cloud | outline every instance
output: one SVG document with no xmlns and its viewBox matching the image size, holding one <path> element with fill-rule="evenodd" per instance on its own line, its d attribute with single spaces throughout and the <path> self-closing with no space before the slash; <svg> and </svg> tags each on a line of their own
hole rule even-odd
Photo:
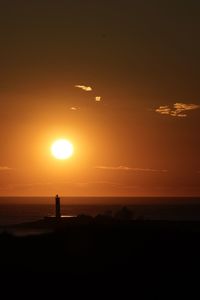
<svg viewBox="0 0 200 300">
<path fill-rule="evenodd" d="M 199 109 L 200 107 L 200 105 L 194 104 L 177 103 L 176 103 L 175 102 L 174 107 L 176 110 L 182 110 L 180 111 L 186 110 L 190 110 Z"/>
<path fill-rule="evenodd" d="M 156 112 L 157 112 L 161 114 L 169 115 L 171 112 L 171 108 L 170 110 L 169 106 L 160 106 L 157 110 L 156 108 Z"/>
<path fill-rule="evenodd" d="M 79 110 L 81 108 L 79 107 L 70 107 L 70 110 L 75 111 Z"/>
<path fill-rule="evenodd" d="M 12 168 L 5 166 L 0 166 L 0 171 L 7 171 L 12 170 Z"/>
<path fill-rule="evenodd" d="M 96 96 L 95 99 L 96 102 L 100 102 L 101 100 L 101 96 Z"/>
<path fill-rule="evenodd" d="M 174 117 L 180 117 L 182 118 L 187 117 L 187 111 L 195 110 L 200 108 L 200 105 L 194 104 L 189 104 L 178 102 L 174 104 L 173 103 L 173 107 L 167 106 L 169 105 L 161 106 L 155 110 L 156 112 L 161 114 L 164 115 L 168 115 Z"/>
<path fill-rule="evenodd" d="M 80 182 L 75 184 L 80 188 L 90 187 L 90 186 L 95 187 L 99 187 L 106 188 L 104 187 L 108 186 L 112 188 L 123 190 L 134 190 L 139 186 L 133 185 L 126 185 L 122 183 L 118 182 L 108 181 L 91 181 L 87 182 Z"/>
<path fill-rule="evenodd" d="M 107 170 L 120 170 L 127 171 L 131 170 L 131 168 L 124 166 L 115 166 L 117 167 L 113 166 L 97 166 L 94 168 L 98 169 Z"/>
<path fill-rule="evenodd" d="M 83 90 L 89 92 L 87 91 L 92 91 L 92 88 L 90 86 L 80 85 L 75 85 L 76 88 L 79 88 Z"/>
<path fill-rule="evenodd" d="M 93 88 L 89 86 L 81 85 L 75 85 L 75 87 L 83 90 L 87 92 L 89 92 L 93 91 Z M 102 101 L 102 97 L 100 96 L 95 96 L 94 98 L 95 102 L 100 102 Z M 77 110 L 77 107 L 72 107 L 69 109 L 73 110 Z"/>
<path fill-rule="evenodd" d="M 95 168 L 97 169 L 106 170 L 123 171 L 127 171 L 144 172 L 167 172 L 167 170 L 161 170 L 146 168 L 135 168 L 124 166 L 96 166 Z"/>
<path fill-rule="evenodd" d="M 109 181 L 90 181 L 86 182 L 78 182 L 75 184 L 82 187 L 86 186 L 93 185 L 104 185 L 119 186 L 123 186 L 123 184 L 115 182 Z"/>
</svg>

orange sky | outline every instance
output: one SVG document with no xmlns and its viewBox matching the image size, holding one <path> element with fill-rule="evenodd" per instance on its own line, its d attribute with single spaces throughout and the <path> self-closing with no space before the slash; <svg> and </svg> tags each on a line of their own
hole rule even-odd
<svg viewBox="0 0 200 300">
<path fill-rule="evenodd" d="M 114 6 L 114 0 L 108 3 L 88 1 L 83 5 L 81 1 L 35 1 L 3 2 L 0 13 L 2 45 L 0 52 L 1 69 L 0 80 L 0 196 L 51 195 L 56 194 L 78 196 L 116 196 L 178 196 L 200 195 L 200 140 L 198 132 L 200 128 L 199 61 L 200 42 L 197 38 L 200 27 L 200 22 L 196 12 L 199 6 L 195 1 L 185 4 L 175 0 L 171 6 L 164 0 L 161 6 L 157 1 L 148 2 L 118 1 Z M 51 155 L 50 148 L 53 141 L 62 137 L 72 140 L 76 152 L 71 159 L 64 161 L 55 160 Z M 75 85 L 91 87 L 92 91 L 87 91 Z"/>
</svg>

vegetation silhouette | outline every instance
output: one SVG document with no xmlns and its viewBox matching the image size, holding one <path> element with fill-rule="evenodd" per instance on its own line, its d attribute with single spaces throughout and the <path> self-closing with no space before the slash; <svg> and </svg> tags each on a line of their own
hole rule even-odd
<svg viewBox="0 0 200 300">
<path fill-rule="evenodd" d="M 60 218 L 59 223 L 55 218 L 45 218 L 36 222 L 22 224 L 16 225 L 16 230 L 27 229 L 43 229 L 44 233 L 35 235 L 17 236 L 5 232 L 0 235 L 0 276 L 19 272 L 25 276 L 28 274 L 41 274 L 45 273 L 46 278 L 52 277 L 52 274 L 62 274 L 62 278 L 68 281 L 75 276 L 77 285 L 86 278 L 90 281 L 96 278 L 102 283 L 105 279 L 109 280 L 109 284 L 119 282 L 121 284 L 131 281 L 131 285 L 146 287 L 146 292 L 155 285 L 160 286 L 163 281 L 168 283 L 169 290 L 169 281 L 183 282 L 190 279 L 190 274 L 200 267 L 200 222 L 168 221 L 161 221 L 139 220 L 133 218 L 133 212 L 124 206 L 113 217 L 111 212 L 94 217 L 82 214 L 72 218 Z"/>
</svg>

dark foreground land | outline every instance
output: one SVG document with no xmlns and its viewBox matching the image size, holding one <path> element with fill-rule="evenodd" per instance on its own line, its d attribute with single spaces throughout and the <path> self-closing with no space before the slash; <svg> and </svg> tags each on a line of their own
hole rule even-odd
<svg viewBox="0 0 200 300">
<path fill-rule="evenodd" d="M 139 290 L 141 294 L 153 291 L 159 299 L 163 299 L 165 294 L 170 293 L 174 287 L 182 293 L 191 283 L 190 294 L 196 288 L 200 290 L 199 278 L 200 270 L 200 222 L 139 221 L 117 220 L 102 217 L 94 218 L 82 216 L 58 223 L 53 220 L 42 220 L 34 223 L 18 225 L 24 228 L 49 229 L 53 232 L 38 235 L 19 237 L 4 233 L 0 237 L 0 273 L 2 278 L 11 278 L 17 281 L 21 276 L 25 277 L 30 276 L 32 282 L 39 278 L 51 282 L 57 287 L 64 280 L 66 289 L 69 282 L 75 283 L 77 287 L 85 281 L 92 287 L 92 282 L 96 281 L 100 292 L 106 281 L 109 286 L 113 285 L 115 291 L 123 284 L 134 293 Z M 161 288 L 163 296 L 158 296 Z"/>
</svg>

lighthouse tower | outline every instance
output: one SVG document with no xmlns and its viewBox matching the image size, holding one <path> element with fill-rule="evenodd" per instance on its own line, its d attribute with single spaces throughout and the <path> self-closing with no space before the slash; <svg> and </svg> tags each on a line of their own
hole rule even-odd
<svg viewBox="0 0 200 300">
<path fill-rule="evenodd" d="M 57 195 L 56 194 L 55 201 L 55 211 L 56 219 L 59 220 L 60 220 L 61 216 L 60 205 L 60 197 Z"/>
</svg>

